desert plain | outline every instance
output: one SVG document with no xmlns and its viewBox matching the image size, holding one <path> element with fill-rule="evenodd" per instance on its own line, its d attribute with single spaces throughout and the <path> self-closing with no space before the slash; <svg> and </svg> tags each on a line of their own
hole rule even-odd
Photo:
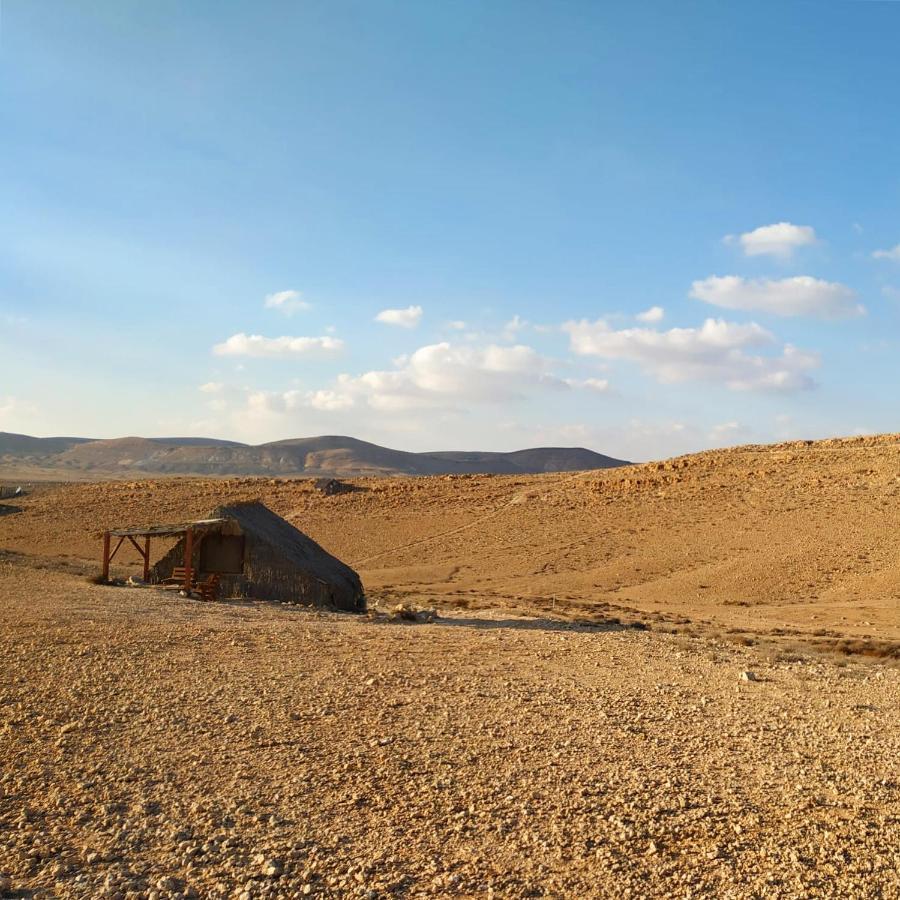
<svg viewBox="0 0 900 900">
<path fill-rule="evenodd" d="M 80 483 L 35 483 L 23 497 L 3 501 L 0 528 L 0 892 L 19 897 L 836 897 L 900 897 L 900 438 L 896 435 L 734 448 L 611 470 L 541 475 L 351 479 L 353 491 L 325 497 L 305 478 L 128 478 Z M 370 613 L 358 616 L 254 602 L 198 602 L 156 588 L 96 585 L 101 531 L 107 527 L 198 518 L 222 502 L 258 498 L 361 573 Z M 137 554 L 117 556 L 119 577 L 138 572 Z M 413 621 L 395 610 L 436 610 Z"/>
</svg>

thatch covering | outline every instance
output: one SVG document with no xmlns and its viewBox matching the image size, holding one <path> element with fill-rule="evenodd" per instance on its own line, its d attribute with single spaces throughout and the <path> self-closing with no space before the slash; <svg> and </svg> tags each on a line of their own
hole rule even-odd
<svg viewBox="0 0 900 900">
<path fill-rule="evenodd" d="M 361 582 L 355 571 L 327 552 L 313 540 L 259 502 L 242 502 L 216 508 L 203 522 L 203 533 L 195 540 L 192 565 L 200 578 L 215 573 L 220 575 L 220 596 L 239 597 L 335 608 L 348 611 L 364 611 L 365 598 Z M 151 580 L 159 581 L 170 577 L 175 567 L 184 565 L 185 541 L 183 537 L 151 570 Z"/>
</svg>

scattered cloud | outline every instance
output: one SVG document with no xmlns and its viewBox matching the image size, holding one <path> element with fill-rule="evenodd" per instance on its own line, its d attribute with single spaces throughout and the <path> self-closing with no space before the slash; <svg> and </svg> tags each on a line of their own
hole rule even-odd
<svg viewBox="0 0 900 900">
<path fill-rule="evenodd" d="M 317 410 L 330 412 L 349 408 L 354 405 L 354 398 L 349 394 L 338 391 L 324 389 L 315 391 L 307 395 L 308 405 Z"/>
<path fill-rule="evenodd" d="M 409 411 L 468 408 L 475 404 L 495 404 L 521 399 L 528 391 L 536 389 L 569 389 L 569 384 L 550 373 L 550 361 L 528 346 L 458 346 L 444 342 L 421 347 L 412 354 L 395 360 L 393 369 L 369 371 L 359 375 L 342 374 L 327 388 L 313 391 L 257 392 L 248 396 L 247 405 L 251 411 L 283 412 L 301 409 L 313 409 L 326 412 L 339 411 L 361 406 L 381 412 L 398 413 Z"/>
<path fill-rule="evenodd" d="M 648 309 L 636 315 L 636 320 L 646 323 L 658 323 L 664 318 L 665 312 L 663 307 L 659 306 L 653 306 Z"/>
<path fill-rule="evenodd" d="M 332 355 L 341 351 L 345 345 L 342 340 L 328 336 L 318 337 L 299 337 L 283 336 L 274 338 L 238 333 L 213 347 L 213 352 L 220 356 L 242 356 L 266 358 L 286 358 L 302 356 Z"/>
<path fill-rule="evenodd" d="M 468 327 L 466 322 L 462 320 L 454 320 L 447 323 L 447 327 L 451 329 L 451 330 L 462 331 Z"/>
<path fill-rule="evenodd" d="M 882 260 L 900 261 L 900 243 L 891 248 L 884 250 L 877 250 L 872 253 L 872 258 Z"/>
<path fill-rule="evenodd" d="M 603 319 L 592 323 L 586 320 L 567 322 L 562 329 L 569 334 L 572 349 L 579 354 L 632 361 L 663 384 L 693 380 L 719 381 L 734 390 L 764 390 L 793 391 L 812 387 L 814 383 L 807 372 L 819 365 L 819 357 L 786 344 L 778 355 L 761 355 L 748 350 L 775 344 L 774 336 L 756 323 L 740 324 L 717 319 L 707 319 L 700 328 L 674 328 L 664 332 L 648 328 L 612 329 Z"/>
<path fill-rule="evenodd" d="M 566 387 L 565 383 L 550 373 L 550 361 L 528 346 L 518 345 L 508 347 L 491 344 L 481 347 L 451 345 L 448 341 L 421 347 L 408 357 L 397 360 L 393 370 L 368 372 L 356 377 L 344 375 L 339 378 L 335 390 L 379 410 L 394 410 L 463 404 L 508 402 L 521 398 L 528 389 L 539 387 Z"/>
<path fill-rule="evenodd" d="M 264 304 L 265 308 L 277 310 L 289 316 L 297 312 L 311 309 L 311 304 L 303 299 L 301 293 L 296 290 L 286 290 L 268 294 L 265 298 Z"/>
<path fill-rule="evenodd" d="M 813 227 L 809 226 L 798 226 L 786 221 L 759 227 L 751 231 L 736 235 L 727 235 L 724 240 L 729 244 L 738 244 L 746 256 L 770 255 L 783 259 L 789 259 L 797 248 L 814 244 L 818 241 Z"/>
<path fill-rule="evenodd" d="M 761 279 L 747 279 L 737 276 L 713 276 L 693 282 L 689 296 L 709 304 L 727 309 L 765 312 L 784 317 L 807 315 L 831 319 L 865 315 L 865 308 L 856 301 L 856 292 L 843 284 L 821 280 L 808 276 L 799 276 L 777 280 Z"/>
<path fill-rule="evenodd" d="M 202 393 L 206 395 L 208 408 L 216 412 L 222 412 L 228 409 L 237 397 L 241 395 L 240 390 L 220 382 L 211 381 L 199 386 L 198 390 Z"/>
<path fill-rule="evenodd" d="M 519 332 L 529 327 L 529 322 L 517 314 L 504 324 L 502 331 L 503 340 L 513 341 L 517 339 Z"/>
<path fill-rule="evenodd" d="M 419 323 L 423 315 L 423 307 L 416 305 L 412 305 L 404 309 L 384 309 L 375 316 L 375 320 L 382 323 L 410 329 L 415 328 Z"/>
</svg>

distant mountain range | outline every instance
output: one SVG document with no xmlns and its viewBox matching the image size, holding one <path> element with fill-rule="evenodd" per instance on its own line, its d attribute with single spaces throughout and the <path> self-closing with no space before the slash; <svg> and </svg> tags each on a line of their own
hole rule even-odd
<svg viewBox="0 0 900 900">
<path fill-rule="evenodd" d="M 130 437 L 106 440 L 70 437 L 39 438 L 0 431 L 0 476 L 3 468 L 82 477 L 137 473 L 159 475 L 359 476 L 433 475 L 479 473 L 506 474 L 529 474 L 611 468 L 629 463 L 582 448 L 536 448 L 510 452 L 449 451 L 416 453 L 390 449 L 349 437 L 328 436 L 283 440 L 254 446 L 230 441 L 202 438 L 152 438 Z"/>
</svg>

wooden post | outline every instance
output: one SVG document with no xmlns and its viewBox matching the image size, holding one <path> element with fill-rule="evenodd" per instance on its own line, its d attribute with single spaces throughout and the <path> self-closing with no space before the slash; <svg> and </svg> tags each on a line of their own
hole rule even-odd
<svg viewBox="0 0 900 900">
<path fill-rule="evenodd" d="M 193 543 L 193 530 L 189 527 L 186 532 L 185 541 L 184 567 L 185 573 L 184 590 L 189 593 L 191 589 L 192 579 L 192 565 Z"/>
<path fill-rule="evenodd" d="M 103 537 L 103 553 L 102 578 L 104 582 L 108 582 L 109 578 L 110 556 L 110 535 L 109 531 L 105 531 Z"/>
<path fill-rule="evenodd" d="M 144 550 L 143 554 L 144 558 L 143 573 L 143 581 L 146 583 L 149 579 L 149 571 L 150 565 L 149 561 L 150 553 L 150 538 L 149 535 L 145 537 L 144 544 Z"/>
</svg>

